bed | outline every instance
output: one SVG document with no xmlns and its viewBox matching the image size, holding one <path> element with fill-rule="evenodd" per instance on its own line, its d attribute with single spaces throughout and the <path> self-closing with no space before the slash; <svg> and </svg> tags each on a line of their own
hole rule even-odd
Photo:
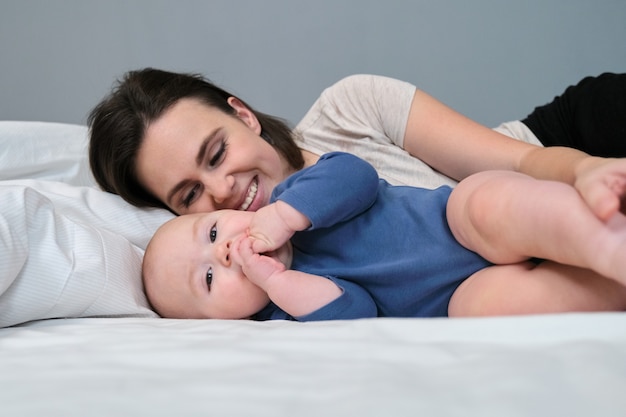
<svg viewBox="0 0 626 417">
<path fill-rule="evenodd" d="M 140 272 L 143 250 L 155 228 L 173 216 L 165 210 L 142 210 L 129 206 L 118 197 L 99 191 L 90 175 L 86 158 L 87 130 L 84 126 L 56 123 L 0 121 L 0 365 L 0 409 L 5 416 L 215 415 L 220 416 L 382 416 L 561 416 L 623 416 L 626 412 L 626 313 L 569 314 L 479 319 L 374 319 L 309 323 L 161 319 L 150 309 L 142 292 Z"/>
</svg>

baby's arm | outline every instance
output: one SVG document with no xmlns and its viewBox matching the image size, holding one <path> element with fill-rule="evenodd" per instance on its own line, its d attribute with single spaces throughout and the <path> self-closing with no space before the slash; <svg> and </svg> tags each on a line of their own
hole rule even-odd
<svg viewBox="0 0 626 417">
<path fill-rule="evenodd" d="M 308 228 L 311 224 L 307 217 L 283 201 L 277 201 L 264 207 L 256 211 L 249 228 L 248 234 L 253 240 L 252 248 L 255 253 L 262 253 L 272 251 L 284 245 L 293 235 L 296 231 L 300 231 Z"/>
<path fill-rule="evenodd" d="M 248 279 L 265 291 L 273 302 L 284 311 L 294 317 L 304 316 L 326 305 L 341 296 L 342 290 L 332 281 L 324 277 L 293 270 L 289 270 L 279 261 L 271 257 L 254 253 L 252 246 L 254 242 L 247 237 L 238 242 L 238 247 L 232 253 L 234 261 L 240 263 L 243 271 Z"/>
<path fill-rule="evenodd" d="M 328 227 L 350 219 L 368 209 L 378 197 L 379 177 L 373 166 L 353 155 L 339 152 L 322 155 L 317 163 L 290 176 L 284 181 L 276 186 L 272 194 L 276 202 L 258 210 L 249 229 L 249 236 L 256 240 L 253 248 L 255 252 L 261 253 L 273 250 L 281 246 L 296 232 L 310 228 L 314 229 Z"/>
</svg>

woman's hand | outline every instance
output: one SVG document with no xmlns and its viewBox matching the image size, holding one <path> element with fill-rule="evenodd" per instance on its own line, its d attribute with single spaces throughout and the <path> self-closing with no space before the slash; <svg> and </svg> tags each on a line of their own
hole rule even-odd
<svg viewBox="0 0 626 417">
<path fill-rule="evenodd" d="M 594 157 L 589 157 L 579 162 L 578 166 L 575 172 L 576 178 L 574 185 L 596 216 L 602 220 L 606 221 L 619 211 L 625 212 L 625 208 L 622 203 L 626 197 L 626 159 L 613 159 Z"/>
</svg>

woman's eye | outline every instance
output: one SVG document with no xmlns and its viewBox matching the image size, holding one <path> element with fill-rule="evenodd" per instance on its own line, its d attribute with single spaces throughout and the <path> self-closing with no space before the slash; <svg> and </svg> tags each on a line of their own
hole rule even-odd
<svg viewBox="0 0 626 417">
<path fill-rule="evenodd" d="M 183 200 L 183 203 L 184 207 L 188 208 L 195 199 L 198 193 L 199 193 L 199 189 L 200 185 L 196 184 L 186 195 Z"/>
<path fill-rule="evenodd" d="M 213 275 L 212 268 L 209 268 L 206 274 L 206 281 L 209 291 L 211 290 L 211 285 L 213 277 Z"/>
<path fill-rule="evenodd" d="M 228 145 L 227 144 L 225 140 L 222 140 L 216 153 L 210 158 L 209 162 L 209 166 L 213 167 L 219 163 L 224 156 L 225 153 Z"/>
<path fill-rule="evenodd" d="M 210 242 L 213 243 L 215 242 L 217 235 L 217 229 L 216 225 L 213 225 L 213 226 L 211 229 L 209 234 Z"/>
</svg>

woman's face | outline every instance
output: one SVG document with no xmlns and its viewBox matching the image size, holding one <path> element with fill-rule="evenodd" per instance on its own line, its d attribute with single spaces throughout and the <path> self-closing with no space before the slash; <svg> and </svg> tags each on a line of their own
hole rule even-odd
<svg viewBox="0 0 626 417">
<path fill-rule="evenodd" d="M 260 136 L 261 127 L 255 115 L 237 99 L 231 96 L 228 102 L 235 110 L 236 116 L 229 115 L 196 99 L 189 98 L 181 99 L 156 120 L 148 126 L 137 156 L 138 180 L 173 211 L 179 214 L 209 212 L 219 209 L 229 209 L 253 211 L 268 204 L 271 193 L 275 186 L 293 171 L 287 161 L 269 144 Z"/>
</svg>

